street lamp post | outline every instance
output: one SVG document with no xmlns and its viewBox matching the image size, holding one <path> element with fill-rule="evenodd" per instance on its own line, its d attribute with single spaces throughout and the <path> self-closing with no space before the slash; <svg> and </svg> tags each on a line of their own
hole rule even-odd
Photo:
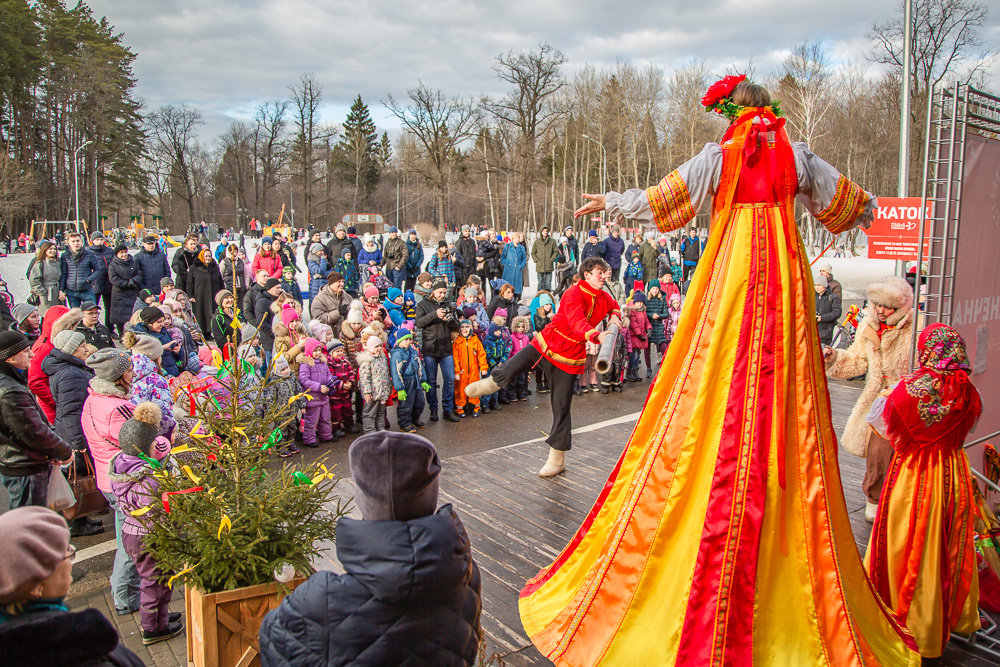
<svg viewBox="0 0 1000 667">
<path fill-rule="evenodd" d="M 396 197 L 395 220 L 395 224 L 398 230 L 400 228 L 399 217 L 399 212 L 400 182 L 398 173 L 394 172 L 390 172 L 396 179 Z"/>
<path fill-rule="evenodd" d="M 509 180 L 510 176 L 509 173 L 504 170 L 494 167 L 494 170 L 505 174 L 506 178 L 506 202 L 505 225 L 505 232 L 509 232 Z"/>
<path fill-rule="evenodd" d="M 598 145 L 601 149 L 603 154 L 602 181 L 602 194 L 606 194 L 607 190 L 606 186 L 607 170 L 607 153 L 606 149 L 602 143 L 584 133 L 582 137 L 591 141 Z M 602 224 L 605 220 L 605 211 L 601 211 L 601 216 Z"/>
<path fill-rule="evenodd" d="M 910 114 L 912 51 L 912 0 L 905 0 L 904 5 L 903 65 L 902 72 L 899 163 L 898 168 L 898 197 L 903 198 L 908 196 L 910 141 Z M 898 260 L 895 263 L 895 275 L 903 275 L 906 269 L 906 263 Z"/>
<path fill-rule="evenodd" d="M 74 177 L 75 199 L 75 220 L 77 223 L 80 221 L 79 206 L 78 166 L 78 152 L 93 142 L 89 139 L 74 151 Z"/>
</svg>

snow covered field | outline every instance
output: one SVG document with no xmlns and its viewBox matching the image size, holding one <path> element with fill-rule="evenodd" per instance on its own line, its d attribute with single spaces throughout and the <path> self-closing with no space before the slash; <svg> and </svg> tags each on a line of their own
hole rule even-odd
<svg viewBox="0 0 1000 667">
<path fill-rule="evenodd" d="M 831 258 L 823 257 L 817 264 L 827 261 L 832 265 L 834 277 L 842 283 L 845 300 L 864 300 L 867 285 L 884 276 L 891 275 L 894 270 L 894 262 L 889 260 L 868 259 L 863 257 L 851 258 Z M 25 273 L 32 256 L 28 254 L 15 254 L 0 258 L 0 275 L 7 284 L 16 302 L 23 302 L 27 297 L 29 289 Z M 523 297 L 533 297 L 537 288 L 537 278 L 533 264 L 529 259 L 530 285 L 525 288 Z M 431 256 L 437 246 L 424 245 L 425 263 Z M 309 286 L 304 275 L 300 273 L 300 285 L 305 291 Z M 298 252 L 298 261 L 301 269 L 305 269 L 300 246 Z M 172 259 L 175 249 L 168 249 L 168 258 Z M 458 235 L 448 234 L 449 241 Z M 248 240 L 248 248 L 252 248 L 253 241 Z M 212 243 L 213 253 L 217 244 Z M 255 251 L 251 250 L 251 260 Z"/>
</svg>

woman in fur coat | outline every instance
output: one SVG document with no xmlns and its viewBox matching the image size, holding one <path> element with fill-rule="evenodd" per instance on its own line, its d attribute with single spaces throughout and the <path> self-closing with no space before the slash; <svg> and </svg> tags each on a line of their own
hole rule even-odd
<svg viewBox="0 0 1000 667">
<path fill-rule="evenodd" d="M 914 298 L 913 290 L 904 278 L 889 275 L 870 285 L 868 289 L 869 306 L 855 336 L 854 343 L 846 350 L 823 349 L 827 375 L 833 378 L 846 379 L 867 373 L 864 389 L 852 411 L 840 440 L 841 445 L 851 454 L 866 458 L 866 471 L 861 487 L 867 498 L 865 516 L 869 522 L 874 521 L 883 484 L 893 453 L 890 442 L 879 436 L 868 427 L 867 416 L 875 399 L 885 390 L 895 385 L 909 369 L 912 346 L 913 308 Z"/>
</svg>

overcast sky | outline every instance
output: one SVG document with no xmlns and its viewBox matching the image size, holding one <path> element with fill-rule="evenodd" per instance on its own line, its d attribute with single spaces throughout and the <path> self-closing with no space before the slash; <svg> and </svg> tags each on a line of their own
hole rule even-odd
<svg viewBox="0 0 1000 667">
<path fill-rule="evenodd" d="M 138 91 L 150 109 L 165 104 L 187 103 L 200 109 L 207 121 L 201 137 L 210 142 L 233 119 L 248 119 L 259 101 L 288 96 L 288 87 L 304 72 L 314 72 L 325 90 L 324 122 L 342 122 L 354 97 L 361 93 L 381 129 L 398 125 L 380 103 L 388 93 L 399 99 L 420 80 L 451 95 L 497 94 L 504 90 L 490 67 L 498 53 L 532 48 L 545 41 L 565 54 L 567 75 L 586 64 L 605 66 L 624 59 L 639 65 L 654 63 L 667 69 L 701 58 L 716 73 L 743 66 L 751 59 L 757 72 L 770 74 L 793 46 L 807 40 L 822 40 L 836 64 L 864 60 L 872 45 L 865 35 L 873 21 L 885 21 L 900 9 L 896 0 L 634 0 L 630 2 L 579 0 L 508 0 L 504 3 L 461 0 L 150 0 L 88 0 L 96 15 L 105 15 L 137 55 Z M 983 36 L 991 48 L 1000 47 L 1000 9 L 993 9 Z M 993 63 L 990 87 L 1000 87 L 1000 63 Z"/>
</svg>

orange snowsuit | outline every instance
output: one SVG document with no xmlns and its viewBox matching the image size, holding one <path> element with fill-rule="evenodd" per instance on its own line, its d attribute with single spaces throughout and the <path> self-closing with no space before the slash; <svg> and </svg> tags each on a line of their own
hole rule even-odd
<svg viewBox="0 0 1000 667">
<path fill-rule="evenodd" d="M 472 403 L 477 413 L 479 408 L 479 398 L 470 398 L 466 396 L 465 389 L 468 385 L 479 380 L 489 370 L 485 351 L 479 338 L 473 333 L 467 337 L 460 335 L 456 337 L 453 343 L 453 354 L 456 377 L 455 390 L 455 405 L 458 410 L 464 409 L 467 402 Z"/>
</svg>

